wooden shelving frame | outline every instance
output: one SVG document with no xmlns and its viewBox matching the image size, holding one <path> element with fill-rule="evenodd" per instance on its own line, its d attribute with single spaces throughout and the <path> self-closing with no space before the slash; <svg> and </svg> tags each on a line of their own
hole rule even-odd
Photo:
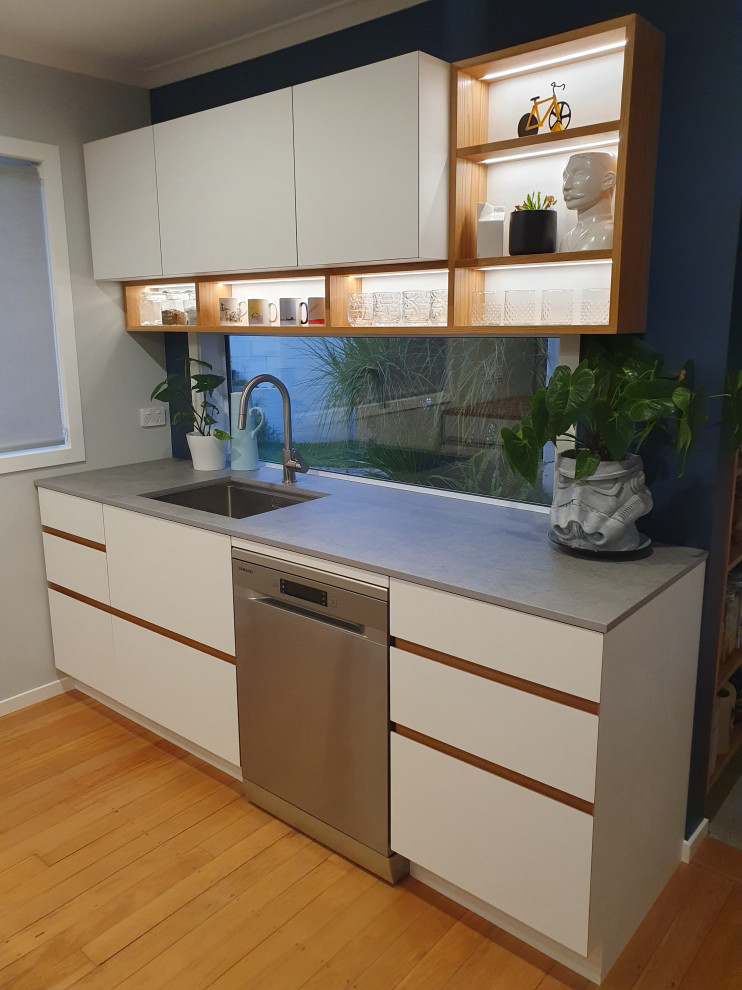
<svg viewBox="0 0 742 990">
<path fill-rule="evenodd" d="M 610 314 L 607 325 L 571 325 L 547 330 L 560 334 L 644 332 L 650 235 L 663 48 L 662 34 L 634 14 L 582 29 L 453 64 L 452 69 L 449 207 L 450 213 L 449 257 L 453 259 L 448 292 L 453 302 L 452 325 L 462 328 L 471 324 L 471 294 L 485 290 L 483 269 L 516 264 L 548 265 L 568 261 L 589 262 L 599 255 L 612 263 Z M 476 259 L 476 203 L 487 201 L 488 169 L 497 167 L 497 163 L 485 164 L 491 158 L 509 152 L 569 153 L 570 148 L 598 137 L 618 140 L 617 179 L 614 206 L 614 243 L 612 251 L 480 259 Z M 494 142 L 488 140 L 489 101 L 495 83 L 482 78 L 500 71 L 512 77 L 532 71 L 540 56 L 555 56 L 567 64 L 599 57 L 600 42 L 619 43 L 625 39 L 620 117 L 564 130 Z M 544 326 L 498 327 L 491 331 L 500 334 L 544 334 Z"/>
<path fill-rule="evenodd" d="M 384 274 L 448 272 L 447 260 L 400 262 L 335 267 L 331 269 L 292 269 L 229 273 L 190 277 L 185 276 L 169 279 L 137 280 L 124 283 L 124 300 L 127 330 L 139 332 L 189 332 L 252 335 L 276 334 L 302 336 L 357 335 L 386 335 L 396 336 L 408 334 L 443 335 L 450 333 L 449 326 L 396 326 L 352 327 L 347 322 L 347 298 L 349 293 L 362 290 L 362 277 Z M 265 327 L 238 324 L 228 325 L 219 323 L 219 297 L 225 295 L 228 286 L 236 282 L 259 282 L 285 280 L 321 279 L 324 283 L 322 291 L 318 287 L 317 296 L 323 292 L 326 301 L 325 324 L 288 327 L 275 324 Z M 139 301 L 142 290 L 147 287 L 195 283 L 199 324 L 183 326 L 139 325 Z"/>
<path fill-rule="evenodd" d="M 724 573 L 727 577 L 732 570 L 742 562 L 742 544 L 736 530 L 737 514 L 740 510 L 738 498 L 742 493 L 742 456 L 740 450 L 736 450 L 734 460 L 725 542 L 726 556 Z M 711 705 L 715 703 L 716 693 L 742 665 L 742 647 L 724 655 L 724 623 L 725 603 L 722 596 L 718 612 L 718 641 L 714 694 Z M 707 790 L 711 789 L 742 745 L 742 723 L 734 727 L 730 747 L 727 753 L 718 756 L 714 767 L 709 767 Z"/>
</svg>

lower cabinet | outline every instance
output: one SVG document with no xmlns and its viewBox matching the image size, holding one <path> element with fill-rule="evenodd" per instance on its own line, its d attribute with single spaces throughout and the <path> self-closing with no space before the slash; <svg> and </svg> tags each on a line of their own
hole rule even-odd
<svg viewBox="0 0 742 990">
<path fill-rule="evenodd" d="M 121 673 L 117 698 L 121 703 L 234 765 L 240 764 L 237 721 L 236 668 L 233 664 L 114 616 L 113 621 L 113 640 L 117 668 Z"/>
<path fill-rule="evenodd" d="M 393 732 L 391 739 L 392 778 L 391 791 L 392 822 L 391 841 L 393 850 L 414 850 L 415 860 L 432 872 L 580 954 L 587 953 L 593 820 L 592 816 Z"/>
<path fill-rule="evenodd" d="M 228 536 L 133 511 L 105 505 L 103 511 L 111 606 L 117 610 L 193 641 L 235 657 L 232 585 L 231 541 Z"/>
<path fill-rule="evenodd" d="M 118 691 L 112 634 L 112 620 L 109 612 L 80 601 L 63 593 L 49 589 L 49 603 L 55 662 L 56 667 L 68 675 L 113 698 L 117 696 Z"/>
<path fill-rule="evenodd" d="M 603 633 L 397 580 L 390 582 L 391 846 L 411 861 L 411 872 L 594 981 L 601 982 L 680 862 L 683 844 L 704 570 L 702 562 Z"/>
<path fill-rule="evenodd" d="M 239 752 L 229 538 L 106 506 L 105 519 L 101 504 L 41 489 L 40 499 L 55 665 L 60 671 L 191 743 L 233 765 L 239 766 Z M 154 549 L 172 563 L 174 576 L 168 587 L 159 582 L 151 593 L 141 580 L 142 570 Z M 193 582 L 192 557 L 199 556 L 198 583 L 213 597 L 204 613 L 191 609 L 191 596 L 185 592 Z"/>
</svg>

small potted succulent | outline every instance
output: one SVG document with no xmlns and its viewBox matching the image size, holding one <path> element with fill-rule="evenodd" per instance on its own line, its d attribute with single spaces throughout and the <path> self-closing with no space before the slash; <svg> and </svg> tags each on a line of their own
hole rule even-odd
<svg viewBox="0 0 742 990">
<path fill-rule="evenodd" d="M 552 253 L 556 251 L 557 237 L 557 213 L 551 209 L 556 203 L 555 197 L 551 195 L 542 196 L 540 192 L 528 193 L 521 205 L 517 206 L 510 215 L 509 238 L 509 255 Z"/>
<path fill-rule="evenodd" d="M 211 413 L 218 412 L 218 407 L 210 399 L 214 392 L 226 379 L 221 375 L 191 371 L 191 365 L 203 366 L 211 373 L 212 366 L 206 362 L 188 357 L 183 360 L 183 372 L 170 374 L 152 390 L 151 398 L 174 404 L 179 407 L 172 417 L 172 425 L 191 427 L 186 436 L 195 470 L 220 470 L 226 466 L 227 452 L 227 442 L 232 435 L 220 429 L 213 429 L 217 421 Z M 202 396 L 201 402 L 195 402 L 194 395 Z"/>
</svg>

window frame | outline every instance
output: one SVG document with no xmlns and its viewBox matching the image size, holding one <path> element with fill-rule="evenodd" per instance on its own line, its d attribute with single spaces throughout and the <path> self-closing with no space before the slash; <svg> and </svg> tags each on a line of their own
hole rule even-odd
<svg viewBox="0 0 742 990">
<path fill-rule="evenodd" d="M 231 364 L 229 338 L 240 334 L 203 334 L 196 331 L 187 333 L 190 357 L 208 361 L 215 372 L 224 375 L 226 384 L 214 394 L 213 399 L 220 408 L 226 424 L 225 429 L 229 429 L 229 385 L 231 374 Z M 524 510 L 548 512 L 550 506 L 540 504 L 456 491 L 332 472 L 326 469 L 314 469 L 310 467 L 309 474 L 319 476 L 328 476 L 335 480 L 393 488 L 400 490 L 422 492 L 440 497 L 496 504 Z M 580 361 L 582 335 L 546 335 L 555 343 L 549 354 L 549 364 L 552 368 L 564 364 L 574 372 Z M 571 448 L 572 442 L 564 438 L 559 438 L 555 446 L 556 454 Z M 281 465 L 273 462 L 260 461 L 260 467 L 281 469 Z M 281 336 L 280 327 L 272 327 L 272 335 Z M 368 336 L 373 336 L 374 327 L 368 327 Z M 555 479 L 552 466 L 552 487 Z M 495 332 L 490 336 L 499 336 Z"/>
<path fill-rule="evenodd" d="M 0 474 L 56 466 L 85 460 L 82 412 L 76 342 L 60 155 L 58 146 L 8 137 L 0 135 L 0 156 L 36 163 L 41 178 L 56 349 L 65 443 L 49 447 L 0 453 Z"/>
</svg>

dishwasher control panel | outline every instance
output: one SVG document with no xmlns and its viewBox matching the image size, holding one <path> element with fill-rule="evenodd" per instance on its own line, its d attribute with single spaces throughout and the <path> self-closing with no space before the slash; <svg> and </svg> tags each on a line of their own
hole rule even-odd
<svg viewBox="0 0 742 990">
<path fill-rule="evenodd" d="M 296 582 L 296 581 L 281 578 L 279 588 L 281 593 L 292 597 L 324 607 L 328 606 L 328 599 L 327 592 L 318 588 Z"/>
</svg>

